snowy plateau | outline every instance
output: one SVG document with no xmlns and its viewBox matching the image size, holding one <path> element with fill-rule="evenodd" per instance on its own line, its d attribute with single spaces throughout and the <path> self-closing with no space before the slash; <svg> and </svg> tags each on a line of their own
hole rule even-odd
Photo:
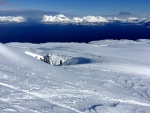
<svg viewBox="0 0 150 113">
<path fill-rule="evenodd" d="M 88 43 L 43 43 L 39 44 L 23 43 L 8 43 L 4 44 L 0 43 L 0 113 L 149 113 L 150 111 L 150 40 L 141 39 L 136 41 L 128 40 L 109 40 L 95 41 Z M 37 54 L 39 56 L 44 56 L 47 54 L 52 54 L 55 61 L 62 58 L 70 62 L 63 65 L 64 66 L 55 65 L 51 65 L 43 62 L 31 56 L 35 56 Z"/>
</svg>

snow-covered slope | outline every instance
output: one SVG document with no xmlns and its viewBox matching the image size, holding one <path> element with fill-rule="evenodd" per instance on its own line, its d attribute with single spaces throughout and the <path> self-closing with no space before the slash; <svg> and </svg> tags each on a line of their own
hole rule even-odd
<svg viewBox="0 0 150 113">
<path fill-rule="evenodd" d="M 89 44 L 81 43 L 50 43 L 40 44 L 18 43 L 0 44 L 0 91 L 0 108 L 2 113 L 47 113 L 102 113 L 121 113 L 119 112 L 128 113 L 149 113 L 150 109 L 150 62 L 149 58 L 150 54 L 150 49 L 149 40 L 127 41 L 129 40 L 116 41 L 118 40 L 109 40 L 105 41 L 101 41 L 93 42 Z M 43 56 L 47 54 L 52 54 L 54 55 L 59 54 L 63 55 L 72 56 L 64 66 L 52 66 L 24 53 L 27 51 Z M 79 63 L 75 62 L 78 61 Z"/>
<path fill-rule="evenodd" d="M 35 58 L 40 60 L 43 59 L 44 59 L 44 57 L 40 55 L 26 51 L 25 54 L 29 55 Z"/>
</svg>

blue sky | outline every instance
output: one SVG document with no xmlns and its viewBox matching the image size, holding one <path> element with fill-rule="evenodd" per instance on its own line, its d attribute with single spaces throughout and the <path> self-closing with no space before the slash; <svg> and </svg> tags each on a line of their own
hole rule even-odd
<svg viewBox="0 0 150 113">
<path fill-rule="evenodd" d="M 135 15 L 150 15 L 150 0 L 0 0 L 0 8 L 1 12 L 4 11 L 20 11 L 19 15 L 21 12 L 22 11 L 28 11 L 30 14 L 30 11 L 35 11 L 36 9 L 36 13 L 43 11 L 50 11 L 54 12 L 70 14 L 75 15 L 116 15 L 120 13 L 121 12 L 128 12 Z M 5 13 L 0 13 L 0 15 L 4 14 Z M 8 12 L 8 14 L 10 13 L 12 12 Z M 15 12 L 14 13 L 15 15 Z"/>
</svg>

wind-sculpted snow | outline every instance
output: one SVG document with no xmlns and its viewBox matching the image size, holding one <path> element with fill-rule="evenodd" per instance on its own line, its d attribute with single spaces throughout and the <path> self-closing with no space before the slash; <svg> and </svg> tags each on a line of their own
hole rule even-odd
<svg viewBox="0 0 150 113">
<path fill-rule="evenodd" d="M 26 19 L 20 16 L 15 17 L 13 16 L 0 16 L 0 22 L 18 22 L 16 23 L 21 22 L 25 22 L 26 20 Z"/>
<path fill-rule="evenodd" d="M 137 40 L 139 41 L 119 40 L 121 41 L 114 40 L 101 41 L 93 42 L 89 44 L 81 43 L 49 43 L 41 44 L 19 43 L 0 44 L 0 91 L 0 111 L 3 113 L 20 113 L 18 112 L 25 113 L 81 113 L 121 113 L 119 112 L 128 113 L 149 113 L 150 109 L 150 62 L 149 58 L 150 54 L 150 47 L 149 40 Z M 62 58 L 66 58 L 66 65 L 60 66 L 47 64 L 35 58 L 34 59 L 35 55 L 44 56 L 47 54 L 52 54 L 55 61 Z M 108 46 L 103 46 L 107 44 Z"/>
</svg>

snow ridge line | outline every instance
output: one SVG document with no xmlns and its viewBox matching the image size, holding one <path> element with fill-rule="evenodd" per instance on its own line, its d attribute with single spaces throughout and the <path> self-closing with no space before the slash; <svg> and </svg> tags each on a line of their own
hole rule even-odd
<svg viewBox="0 0 150 113">
<path fill-rule="evenodd" d="M 75 112 L 80 113 L 85 113 L 80 111 L 79 111 L 75 109 L 68 106 L 63 105 L 53 101 L 49 101 L 43 98 L 37 94 L 30 92 L 26 90 L 22 90 L 14 86 L 0 82 L 0 85 L 3 86 L 13 89 L 19 91 L 32 95 L 41 99 L 51 104 L 53 104 L 64 108 L 69 109 Z"/>
</svg>

